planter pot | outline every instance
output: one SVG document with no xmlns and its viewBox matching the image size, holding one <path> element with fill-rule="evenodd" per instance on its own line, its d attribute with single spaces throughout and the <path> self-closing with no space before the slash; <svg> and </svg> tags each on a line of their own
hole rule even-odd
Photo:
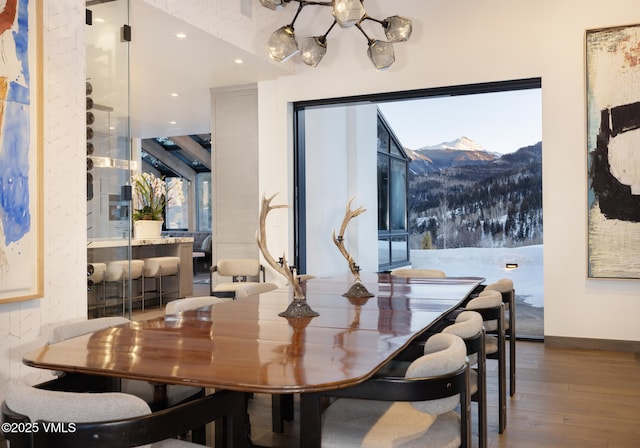
<svg viewBox="0 0 640 448">
<path fill-rule="evenodd" d="M 139 239 L 160 238 L 161 234 L 163 221 L 153 220 L 138 220 L 134 222 L 134 238 Z"/>
</svg>

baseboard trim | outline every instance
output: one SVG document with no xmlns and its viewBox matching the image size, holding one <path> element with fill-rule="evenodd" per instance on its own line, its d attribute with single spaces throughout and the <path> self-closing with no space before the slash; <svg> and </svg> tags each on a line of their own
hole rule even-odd
<svg viewBox="0 0 640 448">
<path fill-rule="evenodd" d="M 624 352 L 629 352 L 640 353 L 640 341 L 612 340 L 581 338 L 569 337 L 551 336 L 545 335 L 544 340 L 545 346 L 554 348 L 571 349 L 579 349 L 598 350 Z"/>
</svg>

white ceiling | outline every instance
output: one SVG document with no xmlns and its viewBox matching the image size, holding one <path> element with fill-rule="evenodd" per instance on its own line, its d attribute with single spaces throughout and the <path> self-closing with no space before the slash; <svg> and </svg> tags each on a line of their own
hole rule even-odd
<svg viewBox="0 0 640 448">
<path fill-rule="evenodd" d="M 248 84 L 262 80 L 273 79 L 285 72 L 280 66 L 252 55 L 139 0 L 133 0 L 131 4 L 130 22 L 132 29 L 130 80 L 130 114 L 132 121 L 131 136 L 141 138 L 146 138 L 207 133 L 211 132 L 210 88 Z M 106 15 L 117 8 L 117 1 L 89 8 L 94 10 L 94 20 L 99 15 Z M 177 32 L 188 36 L 182 40 L 176 37 Z M 245 63 L 237 64 L 233 61 L 240 57 Z M 171 93 L 178 93 L 174 98 Z"/>
</svg>

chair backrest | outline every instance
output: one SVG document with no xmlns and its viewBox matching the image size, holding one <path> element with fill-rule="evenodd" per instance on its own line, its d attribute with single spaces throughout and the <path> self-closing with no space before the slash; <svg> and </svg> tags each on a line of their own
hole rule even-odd
<svg viewBox="0 0 640 448">
<path fill-rule="evenodd" d="M 91 422 L 106 421 L 148 415 L 151 411 L 147 403 L 142 399 L 132 395 L 118 392 L 108 392 L 95 394 L 80 392 L 66 392 L 40 389 L 17 381 L 12 381 L 7 388 L 5 402 L 12 411 L 26 416 L 33 422 L 41 420 L 55 422 Z"/>
<path fill-rule="evenodd" d="M 2 404 L 0 419 L 4 422 L 23 424 L 32 423 L 31 428 L 39 427 L 37 431 L 5 433 L 11 447 L 82 448 L 89 446 L 97 448 L 169 446 L 202 446 L 172 439 L 178 435 L 200 427 L 216 419 L 229 418 L 234 429 L 230 435 L 230 445 L 240 446 L 246 437 L 244 433 L 235 429 L 243 426 L 246 411 L 245 394 L 225 390 L 159 411 L 152 412 L 144 400 L 132 395 L 116 392 L 99 393 L 71 392 L 47 389 L 51 382 L 33 387 L 17 380 L 8 385 L 5 400 Z"/>
<path fill-rule="evenodd" d="M 263 268 L 258 259 L 223 259 L 218 261 L 214 269 L 220 276 L 229 276 L 234 278 L 234 281 L 246 281 L 246 277 L 254 277 L 259 276 Z"/>
<path fill-rule="evenodd" d="M 183 311 L 191 310 L 212 305 L 228 301 L 214 296 L 202 296 L 200 297 L 192 297 L 170 301 L 165 305 L 165 315 L 169 315 L 176 314 Z"/>
<path fill-rule="evenodd" d="M 459 337 L 453 334 L 443 333 L 439 333 L 432 336 L 426 341 L 424 349 L 425 354 L 411 363 L 407 369 L 405 376 L 407 378 L 420 378 L 447 375 L 457 371 L 466 364 L 466 347 L 463 340 Z M 443 414 L 456 408 L 460 403 L 460 396 L 457 394 L 450 397 L 427 401 L 412 402 L 413 406 L 420 411 L 431 414 Z"/>
<path fill-rule="evenodd" d="M 263 282 L 261 283 L 250 283 L 241 287 L 236 290 L 236 298 L 248 297 L 248 296 L 261 294 L 261 293 L 277 289 L 278 285 L 274 283 L 270 282 Z"/>
<path fill-rule="evenodd" d="M 483 323 L 482 316 L 478 313 L 474 311 L 462 311 L 456 318 L 455 322 L 442 330 L 445 333 L 449 333 L 454 334 L 463 339 L 471 338 L 478 334 L 482 329 Z"/>
<path fill-rule="evenodd" d="M 468 302 L 465 307 L 466 310 L 474 310 L 482 314 L 484 310 L 497 310 L 498 308 L 503 306 L 502 295 L 498 291 L 490 290 L 485 290 L 476 297 Z M 483 315 L 485 330 L 493 331 L 498 328 L 498 319 L 491 319 L 487 320 Z"/>
<path fill-rule="evenodd" d="M 509 279 L 501 279 L 497 281 L 486 286 L 482 292 L 478 295 L 491 291 L 497 291 L 502 295 L 502 299 L 504 303 L 509 303 L 514 299 L 514 295 L 513 282 Z"/>
<path fill-rule="evenodd" d="M 462 311 L 456 318 L 455 322 L 442 330 L 443 333 L 447 333 L 454 334 L 464 340 L 467 347 L 467 354 L 469 357 L 469 364 L 472 365 L 476 364 L 478 360 L 478 352 L 483 351 L 484 345 L 484 341 L 482 340 L 483 322 L 482 316 L 477 311 Z M 478 337 L 477 343 L 471 343 Z"/>
<path fill-rule="evenodd" d="M 446 277 L 445 272 L 441 270 L 431 269 L 420 269 L 403 268 L 397 269 L 391 271 L 391 275 L 396 277 L 407 278 L 442 278 Z"/>
<path fill-rule="evenodd" d="M 69 323 L 59 326 L 53 329 L 49 342 L 51 344 L 75 337 L 127 323 L 130 323 L 130 320 L 123 317 L 116 317 L 105 317 Z"/>
</svg>

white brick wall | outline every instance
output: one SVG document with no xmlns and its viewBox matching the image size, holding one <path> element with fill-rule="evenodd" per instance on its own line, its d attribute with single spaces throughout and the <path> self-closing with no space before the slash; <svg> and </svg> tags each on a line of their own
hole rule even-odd
<svg viewBox="0 0 640 448">
<path fill-rule="evenodd" d="M 83 0 L 43 0 L 43 43 L 42 62 L 44 86 L 43 160 L 44 176 L 44 298 L 0 305 L 0 402 L 3 398 L 8 380 L 26 377 L 33 383 L 50 377 L 47 372 L 23 366 L 20 355 L 26 350 L 40 346 L 45 342 L 50 325 L 57 322 L 86 317 L 86 258 L 86 171 L 84 115 L 85 109 L 84 81 L 85 77 L 85 7 Z"/>
</svg>

